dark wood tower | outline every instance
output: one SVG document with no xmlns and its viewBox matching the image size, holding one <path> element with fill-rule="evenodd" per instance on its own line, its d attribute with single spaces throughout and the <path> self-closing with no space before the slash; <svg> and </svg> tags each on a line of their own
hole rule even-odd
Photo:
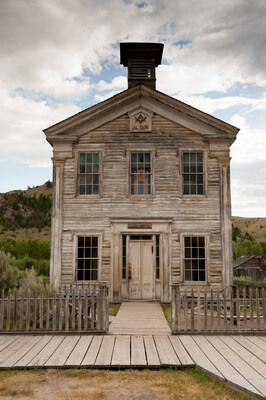
<svg viewBox="0 0 266 400">
<path fill-rule="evenodd" d="M 160 43 L 149 43 L 131 42 L 126 43 L 120 43 L 120 64 L 122 64 L 126 67 L 128 67 L 128 89 L 138 84 L 144 84 L 152 89 L 156 89 L 156 79 L 155 68 L 161 64 L 162 54 L 164 45 Z"/>
</svg>

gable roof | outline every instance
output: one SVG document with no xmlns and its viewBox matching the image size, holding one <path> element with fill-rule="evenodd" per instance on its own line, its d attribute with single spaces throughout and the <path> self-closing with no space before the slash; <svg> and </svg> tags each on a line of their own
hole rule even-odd
<svg viewBox="0 0 266 400">
<path fill-rule="evenodd" d="M 139 108 L 144 108 L 162 116 L 169 120 L 185 127 L 207 138 L 218 139 L 228 139 L 231 145 L 235 139 L 239 129 L 212 116 L 163 93 L 141 84 L 126 90 L 110 98 L 80 112 L 44 130 L 47 139 L 50 144 L 55 140 L 78 140 L 79 137 L 125 114 L 133 111 Z"/>
</svg>

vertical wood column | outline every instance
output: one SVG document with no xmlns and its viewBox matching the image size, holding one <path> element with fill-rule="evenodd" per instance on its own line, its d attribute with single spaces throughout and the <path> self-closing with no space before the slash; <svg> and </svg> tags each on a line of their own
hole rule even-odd
<svg viewBox="0 0 266 400">
<path fill-rule="evenodd" d="M 120 299 L 120 273 L 121 247 L 121 238 L 120 233 L 113 233 L 113 301 L 121 300 Z"/>
<path fill-rule="evenodd" d="M 222 271 L 223 283 L 223 288 L 226 289 L 232 285 L 233 281 L 232 249 L 232 236 L 231 213 L 231 206 L 230 183 L 230 157 L 224 158 L 219 158 L 220 182 L 220 202 L 221 224 L 222 246 L 222 251 L 223 267 Z"/>
<path fill-rule="evenodd" d="M 162 245 L 162 261 L 161 259 L 162 264 L 162 268 L 163 276 L 161 292 L 161 301 L 166 302 L 170 301 L 169 300 L 169 278 L 170 268 L 168 264 L 169 262 L 169 235 L 167 234 L 163 234 L 161 235 Z"/>
<path fill-rule="evenodd" d="M 62 250 L 61 246 L 62 238 L 62 220 L 63 212 L 62 208 L 63 204 L 63 179 L 64 163 L 64 159 L 57 159 L 53 158 L 53 205 L 52 210 L 51 233 L 51 246 L 50 269 L 50 282 L 54 283 L 55 288 L 58 288 L 61 282 L 61 254 Z"/>
</svg>

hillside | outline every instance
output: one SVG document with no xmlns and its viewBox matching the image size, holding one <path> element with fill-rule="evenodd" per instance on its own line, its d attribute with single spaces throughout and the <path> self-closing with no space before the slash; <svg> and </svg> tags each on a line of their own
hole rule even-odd
<svg viewBox="0 0 266 400">
<path fill-rule="evenodd" d="M 232 217 L 232 222 L 234 226 L 239 228 L 243 233 L 248 232 L 248 234 L 252 235 L 256 241 L 266 241 L 266 218 L 261 217 L 253 218 L 236 217 Z"/>
<path fill-rule="evenodd" d="M 9 237 L 17 239 L 50 239 L 50 229 L 52 197 L 52 186 L 50 180 L 44 184 L 23 191 L 18 190 L 0 194 L 0 238 L 5 237 Z M 243 234 L 247 233 L 253 236 L 256 241 L 266 241 L 266 218 L 259 217 L 255 218 L 232 217 L 232 221 L 235 227 L 239 228 Z"/>
<path fill-rule="evenodd" d="M 0 194 L 0 238 L 5 237 L 9 237 L 21 240 L 22 239 L 50 239 L 51 221 L 52 191 L 52 186 L 50 181 L 48 181 L 43 185 L 34 187 L 27 190 L 16 190 Z"/>
</svg>

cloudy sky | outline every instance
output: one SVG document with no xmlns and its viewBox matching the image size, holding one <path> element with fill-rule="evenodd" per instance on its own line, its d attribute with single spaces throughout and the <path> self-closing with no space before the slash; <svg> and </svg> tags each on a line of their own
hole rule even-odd
<svg viewBox="0 0 266 400">
<path fill-rule="evenodd" d="M 164 43 L 163 63 L 157 70 L 157 89 L 240 128 L 237 140 L 231 147 L 232 203 L 234 215 L 243 216 L 266 217 L 266 0 L 148 0 L 143 2 L 125 0 L 0 0 L 0 120 L 1 124 L 0 145 L 0 192 L 40 185 L 51 178 L 51 148 L 44 138 L 43 129 L 77 112 L 103 100 L 127 88 L 127 69 L 119 65 L 119 43 L 123 41 L 147 41 Z"/>
</svg>

